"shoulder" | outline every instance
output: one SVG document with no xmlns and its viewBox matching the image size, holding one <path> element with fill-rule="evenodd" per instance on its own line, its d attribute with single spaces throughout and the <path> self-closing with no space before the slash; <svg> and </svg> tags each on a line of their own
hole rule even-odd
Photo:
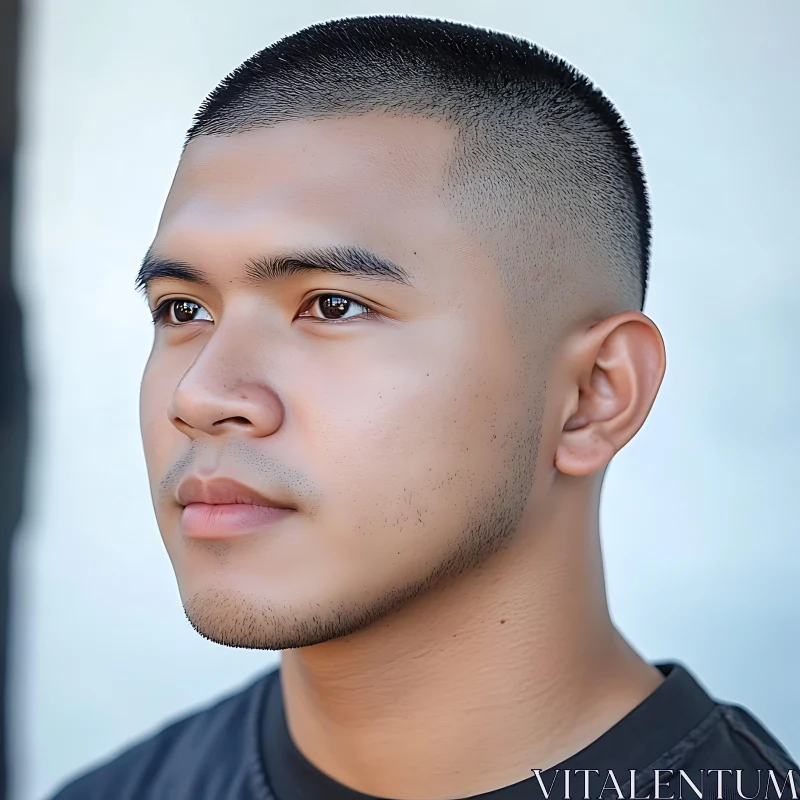
<svg viewBox="0 0 800 800">
<path fill-rule="evenodd" d="M 740 749 L 750 752 L 755 760 L 761 759 L 765 766 L 777 769 L 798 771 L 798 766 L 781 742 L 764 726 L 760 720 L 744 707 L 734 704 L 722 704 L 722 713 L 725 719 L 732 738 L 738 740 Z"/>
<path fill-rule="evenodd" d="M 213 768 L 214 783 L 226 779 L 226 771 L 231 771 L 227 786 L 232 791 L 224 797 L 236 798 L 236 783 L 242 791 L 246 770 L 241 768 L 248 758 L 257 759 L 257 738 L 258 712 L 265 689 L 278 671 L 271 671 L 246 687 L 216 703 L 175 721 L 157 732 L 62 786 L 52 800 L 144 800 L 148 798 L 200 799 L 206 797 Z"/>
<path fill-rule="evenodd" d="M 717 702 L 714 710 L 705 721 L 692 732 L 685 743 L 691 746 L 693 766 L 708 768 L 729 767 L 748 769 L 772 770 L 776 776 L 784 778 L 791 773 L 800 790 L 800 769 L 786 749 L 755 715 L 739 704 Z"/>
</svg>

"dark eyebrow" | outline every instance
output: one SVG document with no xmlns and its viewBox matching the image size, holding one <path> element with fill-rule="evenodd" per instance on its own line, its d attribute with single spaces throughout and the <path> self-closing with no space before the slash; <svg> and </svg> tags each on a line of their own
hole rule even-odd
<svg viewBox="0 0 800 800">
<path fill-rule="evenodd" d="M 298 274 L 313 272 L 325 272 L 372 280 L 395 282 L 411 286 L 411 281 L 406 271 L 397 264 L 358 245 L 335 245 L 294 251 L 289 255 L 262 256 L 250 259 L 245 264 L 246 284 L 254 285 Z M 156 257 L 149 248 L 144 258 L 135 281 L 136 291 L 145 293 L 150 283 L 160 278 L 180 280 L 198 285 L 211 286 L 211 280 L 203 271 L 184 262 Z"/>
</svg>

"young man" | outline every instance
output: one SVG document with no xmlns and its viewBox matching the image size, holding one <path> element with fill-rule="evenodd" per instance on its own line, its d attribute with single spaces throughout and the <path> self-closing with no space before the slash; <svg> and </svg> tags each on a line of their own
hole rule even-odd
<svg viewBox="0 0 800 800">
<path fill-rule="evenodd" d="M 155 237 L 138 274 L 155 321 L 154 345 L 140 388 L 142 433 L 158 526 L 175 569 L 187 618 L 200 634 L 224 645 L 284 651 L 281 667 L 225 701 L 176 723 L 61 790 L 60 800 L 268 800 L 584 797 L 678 797 L 697 786 L 703 796 L 786 796 L 800 781 L 788 753 L 746 710 L 713 700 L 683 665 L 647 663 L 613 626 L 606 602 L 597 517 L 605 467 L 645 421 L 665 373 L 665 351 L 657 326 L 643 313 L 651 224 L 642 167 L 628 130 L 608 100 L 572 67 L 525 41 L 467 26 L 415 18 L 371 17 L 314 25 L 254 55 L 215 89 L 196 115 Z"/>
</svg>

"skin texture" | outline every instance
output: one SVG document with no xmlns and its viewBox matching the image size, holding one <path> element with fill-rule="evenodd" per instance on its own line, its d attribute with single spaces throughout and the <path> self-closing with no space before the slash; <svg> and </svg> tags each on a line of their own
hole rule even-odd
<svg viewBox="0 0 800 800">
<path fill-rule="evenodd" d="M 479 233 L 458 222 L 441 191 L 455 133 L 432 120 L 372 115 L 339 120 L 299 121 L 226 137 L 199 137 L 185 149 L 151 249 L 154 255 L 188 263 L 208 275 L 208 287 L 162 278 L 147 287 L 151 309 L 166 298 L 185 298 L 203 307 L 196 322 L 158 326 L 140 390 L 141 428 L 158 525 L 173 565 L 187 616 L 200 634 L 229 645 L 284 650 L 282 671 L 290 734 L 310 760 L 334 778 L 364 793 L 413 800 L 475 795 L 530 777 L 532 767 L 547 768 L 590 743 L 646 697 L 662 679 L 617 632 L 608 616 L 598 532 L 599 494 L 607 462 L 637 433 L 652 406 L 665 370 L 664 346 L 656 325 L 640 312 L 591 296 L 592 278 L 579 270 L 568 293 L 563 278 L 532 300 L 528 335 L 511 325 L 495 262 Z M 254 535 L 203 543 L 180 536 L 176 485 L 189 473 L 235 478 L 297 508 L 289 517 Z M 299 274 L 254 286 L 243 284 L 247 259 L 334 244 L 358 244 L 394 261 L 410 274 L 412 286 L 327 274 Z M 325 292 L 348 297 L 382 315 L 330 323 L 308 299 Z"/>
</svg>

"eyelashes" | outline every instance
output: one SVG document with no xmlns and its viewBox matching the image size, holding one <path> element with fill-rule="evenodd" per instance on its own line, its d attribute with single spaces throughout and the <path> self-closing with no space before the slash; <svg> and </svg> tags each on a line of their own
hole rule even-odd
<svg viewBox="0 0 800 800">
<path fill-rule="evenodd" d="M 303 306 L 304 310 L 298 316 L 298 318 L 309 319 L 316 322 L 329 323 L 336 323 L 340 324 L 355 319 L 381 316 L 369 306 L 346 296 L 333 293 L 321 293 L 309 299 Z M 333 309 L 335 313 L 346 313 L 352 307 L 364 308 L 364 312 L 353 317 L 344 317 L 331 319 L 304 315 L 322 298 L 330 298 L 334 301 L 328 307 Z M 321 307 L 325 304 L 320 304 Z"/>
<path fill-rule="evenodd" d="M 338 293 L 327 292 L 318 294 L 308 299 L 304 304 L 297 318 L 307 319 L 325 324 L 343 324 L 357 319 L 378 318 L 382 316 L 365 303 Z M 214 322 L 207 310 L 200 304 L 187 298 L 174 297 L 162 300 L 151 313 L 153 324 L 157 326 L 174 327 L 181 327 L 192 322 L 205 321 Z M 314 316 L 308 316 L 308 312 L 321 300 L 331 298 L 331 303 L 325 304 L 325 308 L 336 313 L 346 314 L 352 307 L 363 309 L 363 312 L 351 317 L 339 317 L 329 318 Z M 181 307 L 179 314 L 191 314 L 193 309 L 205 312 L 208 316 L 209 320 L 202 320 L 194 318 L 181 320 L 173 320 L 173 312 L 177 307 Z"/>
<path fill-rule="evenodd" d="M 193 319 L 181 321 L 176 323 L 168 319 L 174 306 L 179 303 L 183 306 L 193 306 L 199 309 L 205 310 L 203 306 L 193 301 L 183 298 L 169 298 L 159 303 L 157 307 L 152 312 L 152 320 L 155 325 L 162 325 L 175 327 L 179 327 L 189 322 L 200 321 Z"/>
</svg>

